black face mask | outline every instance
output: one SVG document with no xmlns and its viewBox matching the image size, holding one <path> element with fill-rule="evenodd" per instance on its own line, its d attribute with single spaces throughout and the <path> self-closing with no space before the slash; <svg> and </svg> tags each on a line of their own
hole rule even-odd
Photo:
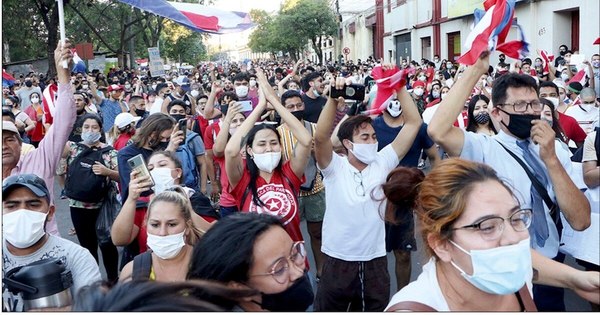
<svg viewBox="0 0 600 315">
<path fill-rule="evenodd" d="M 184 114 L 171 114 L 170 116 L 176 120 L 177 122 L 182 119 L 185 119 L 186 117 L 186 115 Z"/>
<path fill-rule="evenodd" d="M 561 56 L 564 56 L 566 53 L 566 51 L 561 51 L 559 52 Z"/>
<path fill-rule="evenodd" d="M 508 126 L 503 121 L 502 123 L 512 134 L 521 139 L 526 139 L 530 137 L 532 125 L 531 123 L 533 120 L 540 119 L 540 115 L 522 114 L 515 114 L 507 113 L 506 111 L 502 110 L 505 114 L 509 115 L 510 119 Z"/>
<path fill-rule="evenodd" d="M 262 303 L 254 302 L 260 305 L 263 309 L 278 312 L 304 312 L 309 306 L 313 304 L 314 299 L 314 295 L 311 284 L 306 271 L 303 276 L 297 279 L 293 285 L 281 293 L 273 294 L 268 294 L 262 293 Z"/>
<path fill-rule="evenodd" d="M 32 87 L 33 83 L 32 81 L 26 81 L 25 83 L 26 87 Z"/>
<path fill-rule="evenodd" d="M 145 109 L 135 109 L 135 112 L 138 117 L 143 117 L 145 115 L 146 111 Z"/>
<path fill-rule="evenodd" d="M 291 112 L 294 116 L 297 119 L 301 121 L 303 120 L 304 114 L 304 110 L 300 110 L 292 112 Z"/>
<path fill-rule="evenodd" d="M 162 141 L 152 146 L 153 151 L 165 151 L 167 149 L 169 142 L 170 141 L 166 141 L 162 142 Z"/>
</svg>

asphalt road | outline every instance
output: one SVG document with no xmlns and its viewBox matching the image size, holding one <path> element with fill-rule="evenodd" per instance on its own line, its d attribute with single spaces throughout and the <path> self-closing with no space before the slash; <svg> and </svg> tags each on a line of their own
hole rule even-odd
<svg viewBox="0 0 600 315">
<path fill-rule="evenodd" d="M 78 243 L 77 239 L 75 235 L 69 235 L 69 231 L 73 226 L 67 201 L 60 198 L 59 182 L 55 182 L 54 200 L 56 200 L 56 217 L 58 226 L 61 236 L 74 242 Z M 417 235 L 416 237 L 418 250 L 412 253 L 412 262 L 411 281 L 415 280 L 421 272 L 422 266 L 428 260 L 421 249 L 423 248 L 421 237 Z M 565 302 L 567 311 L 592 311 L 589 303 L 581 298 L 570 290 L 565 290 Z M 390 297 L 396 292 L 396 284 L 394 268 L 395 259 L 392 253 L 387 254 L 388 264 L 388 271 L 390 275 L 391 284 Z M 308 250 L 311 267 L 315 265 L 313 256 L 310 248 L 310 238 L 307 231 L 305 221 L 301 225 L 302 233 Z M 583 269 L 569 256 L 566 261 L 567 264 L 578 269 Z M 103 266 L 100 267 L 103 278 L 106 279 L 106 274 Z M 310 271 L 314 279 L 314 268 Z M 100 258 L 101 253 L 98 251 Z M 416 229 L 418 232 L 418 225 Z"/>
</svg>

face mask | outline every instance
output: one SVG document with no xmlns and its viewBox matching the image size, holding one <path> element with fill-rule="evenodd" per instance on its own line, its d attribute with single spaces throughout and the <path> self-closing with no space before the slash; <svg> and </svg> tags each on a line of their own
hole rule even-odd
<svg viewBox="0 0 600 315">
<path fill-rule="evenodd" d="M 303 274 L 305 275 L 296 280 L 294 284 L 284 291 L 276 294 L 268 294 L 262 293 L 262 303 L 258 303 L 263 309 L 275 312 L 304 312 L 314 302 L 314 294 L 307 273 Z"/>
<path fill-rule="evenodd" d="M 426 82 L 426 76 L 422 75 L 418 77 L 419 80 L 424 82 L 425 80 Z"/>
<path fill-rule="evenodd" d="M 151 86 L 153 90 L 156 90 L 157 85 L 155 84 L 154 84 Z"/>
<path fill-rule="evenodd" d="M 230 128 L 229 129 L 229 134 L 232 135 L 234 134 L 237 129 L 237 127 L 232 127 Z"/>
<path fill-rule="evenodd" d="M 26 81 L 25 83 L 26 87 L 32 87 L 33 83 L 30 81 Z"/>
<path fill-rule="evenodd" d="M 86 144 L 91 145 L 97 143 L 101 137 L 101 136 L 100 132 L 90 131 L 85 131 L 81 133 L 82 142 Z"/>
<path fill-rule="evenodd" d="M 559 52 L 561 56 L 564 56 L 566 53 L 566 51 L 561 51 Z"/>
<path fill-rule="evenodd" d="M 451 260 L 451 264 L 462 273 L 461 274 L 467 281 L 480 290 L 490 294 L 503 295 L 515 293 L 525 285 L 526 279 L 531 272 L 532 268 L 530 243 L 530 239 L 527 238 L 514 245 L 503 246 L 484 250 L 472 250 L 468 252 L 455 243 L 450 241 L 456 247 L 471 257 L 471 261 L 473 269 L 473 275 L 467 274 Z"/>
<path fill-rule="evenodd" d="M 559 105 L 559 99 L 555 97 L 546 97 L 546 99 L 552 102 L 554 106 L 554 108 L 557 108 Z"/>
<path fill-rule="evenodd" d="M 198 90 L 192 90 L 191 93 L 192 97 L 194 97 L 194 98 L 198 96 L 200 93 Z"/>
<path fill-rule="evenodd" d="M 149 172 L 155 183 L 153 190 L 155 194 L 159 194 L 169 188 L 173 186 L 175 181 L 171 174 L 172 172 L 171 168 L 162 167 L 158 167 Z"/>
<path fill-rule="evenodd" d="M 600 60 L 594 60 L 596 61 L 592 61 L 592 66 L 595 68 L 600 68 Z"/>
<path fill-rule="evenodd" d="M 147 245 L 152 251 L 155 254 L 162 259 L 168 260 L 176 256 L 180 253 L 182 249 L 185 245 L 185 240 L 184 238 L 185 230 L 182 232 L 177 234 L 164 236 L 154 235 L 147 232 Z"/>
<path fill-rule="evenodd" d="M 536 119 L 539 119 L 539 115 L 523 114 L 512 114 L 506 113 L 510 116 L 510 121 L 507 126 L 503 121 L 501 122 L 512 134 L 521 139 L 526 139 L 530 137 L 531 129 L 532 125 L 531 122 Z"/>
<path fill-rule="evenodd" d="M 413 90 L 413 93 L 418 96 L 422 96 L 424 92 L 424 90 L 420 88 L 417 88 Z"/>
<path fill-rule="evenodd" d="M 247 96 L 248 94 L 248 86 L 240 85 L 242 86 L 237 86 L 235 87 L 235 91 L 236 95 L 240 98 L 243 98 Z"/>
<path fill-rule="evenodd" d="M 146 111 L 145 109 L 135 109 L 136 116 L 141 117 L 143 117 L 145 115 Z"/>
<path fill-rule="evenodd" d="M 157 143 L 152 146 L 153 151 L 165 151 L 167 149 L 169 142 L 170 141 L 162 141 Z"/>
<path fill-rule="evenodd" d="M 303 120 L 304 114 L 304 110 L 300 110 L 296 111 L 292 112 L 292 113 L 296 119 L 301 120 L 299 121 Z"/>
<path fill-rule="evenodd" d="M 362 144 L 358 143 L 356 144 L 351 142 L 353 145 L 353 149 L 349 149 L 357 159 L 366 164 L 371 164 L 377 157 L 378 142 L 371 144 Z"/>
<path fill-rule="evenodd" d="M 265 172 L 270 173 L 277 167 L 280 161 L 281 157 L 281 152 L 268 152 L 263 154 L 254 153 L 253 159 L 255 164 L 260 170 Z"/>
<path fill-rule="evenodd" d="M 37 97 L 32 97 L 31 99 L 31 103 L 35 103 L 35 104 L 39 103 L 39 98 Z"/>
<path fill-rule="evenodd" d="M 441 99 L 444 100 L 447 95 L 447 93 L 442 93 L 441 95 Z"/>
<path fill-rule="evenodd" d="M 432 94 L 433 98 L 438 98 L 440 97 L 440 93 L 437 91 L 433 91 Z"/>
<path fill-rule="evenodd" d="M 250 79 L 249 84 L 251 87 L 255 87 L 256 85 L 256 80 L 251 80 Z"/>
<path fill-rule="evenodd" d="M 86 84 L 81 86 L 83 88 L 81 89 L 87 90 L 89 87 L 90 86 Z"/>
<path fill-rule="evenodd" d="M 315 97 L 319 97 L 320 95 L 320 93 L 315 89 L 317 88 L 313 89 L 313 94 Z"/>
<path fill-rule="evenodd" d="M 185 119 L 186 117 L 186 115 L 184 114 L 171 114 L 170 116 L 176 120 L 177 122 L 182 119 Z"/>
<path fill-rule="evenodd" d="M 125 84 L 124 88 L 125 86 L 125 89 L 130 89 L 131 87 L 131 85 L 129 84 Z"/>
<path fill-rule="evenodd" d="M 479 112 L 474 118 L 477 123 L 482 125 L 488 123 L 490 119 L 489 113 L 487 112 Z"/>
<path fill-rule="evenodd" d="M 453 67 L 453 64 L 451 63 L 447 63 L 446 65 L 447 69 L 449 69 Z"/>
<path fill-rule="evenodd" d="M 564 73 L 561 74 L 561 79 L 566 82 L 567 80 L 568 82 L 569 78 L 568 74 Z"/>
<path fill-rule="evenodd" d="M 585 112 L 589 112 L 595 109 L 595 104 L 580 104 L 580 106 Z"/>
<path fill-rule="evenodd" d="M 27 248 L 33 245 L 41 239 L 45 235 L 44 226 L 46 220 L 47 214 L 35 211 L 24 209 L 20 209 L 3 215 L 3 235 L 6 241 L 18 248 L 22 249 Z"/>
<path fill-rule="evenodd" d="M 542 66 L 542 63 L 540 62 L 535 62 L 535 66 L 538 67 Z"/>
<path fill-rule="evenodd" d="M 402 108 L 399 101 L 397 100 L 392 100 L 386 109 L 389 114 L 394 118 L 399 117 L 402 113 Z"/>
</svg>

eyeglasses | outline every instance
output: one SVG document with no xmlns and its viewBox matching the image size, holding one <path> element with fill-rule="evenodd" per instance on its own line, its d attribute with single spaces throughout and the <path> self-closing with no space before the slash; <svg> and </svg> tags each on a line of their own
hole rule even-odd
<svg viewBox="0 0 600 315">
<path fill-rule="evenodd" d="M 289 275 L 290 261 L 297 267 L 304 270 L 306 256 L 306 252 L 303 241 L 298 241 L 293 244 L 291 250 L 289 258 L 282 258 L 275 262 L 269 273 L 259 274 L 250 275 L 250 277 L 255 276 L 271 276 L 280 284 L 286 283 L 289 279 Z"/>
<path fill-rule="evenodd" d="M 497 105 L 509 105 L 513 107 L 513 111 L 518 113 L 522 113 L 527 111 L 527 107 L 532 107 L 530 108 L 534 111 L 541 111 L 543 106 L 539 100 L 535 100 L 530 102 L 523 101 L 512 103 L 501 103 Z"/>
<path fill-rule="evenodd" d="M 354 172 L 354 181 L 359 185 L 356 187 L 356 191 L 357 195 L 364 197 L 366 195 L 365 186 L 364 188 L 362 173 L 358 172 Z"/>
<path fill-rule="evenodd" d="M 505 226 L 504 222 L 506 219 L 516 232 L 526 231 L 531 224 L 533 216 L 532 209 L 520 209 L 506 218 L 496 217 L 498 216 L 486 218 L 478 222 L 473 224 L 451 229 L 451 230 L 470 229 L 476 230 L 484 240 L 497 240 L 502 234 Z"/>
</svg>

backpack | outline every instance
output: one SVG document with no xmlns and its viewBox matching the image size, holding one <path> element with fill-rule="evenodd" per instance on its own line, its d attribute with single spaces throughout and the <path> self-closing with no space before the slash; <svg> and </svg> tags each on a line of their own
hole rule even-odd
<svg viewBox="0 0 600 315">
<path fill-rule="evenodd" d="M 141 280 L 149 280 L 151 272 L 152 266 L 152 261 L 151 250 L 149 250 L 136 256 L 133 258 L 132 281 Z"/>
<path fill-rule="evenodd" d="M 196 192 L 191 196 L 189 197 L 192 207 L 195 213 L 203 217 L 208 217 L 213 218 L 219 220 L 221 216 L 213 207 L 211 203 L 209 198 L 200 192 Z"/>
<path fill-rule="evenodd" d="M 185 186 L 191 188 L 195 190 L 199 190 L 199 174 L 195 156 L 190 148 L 190 143 L 194 138 L 200 136 L 196 133 L 190 133 L 188 132 L 184 143 L 180 144 L 178 149 L 176 150 L 176 154 L 182 164 L 183 177 Z"/>
<path fill-rule="evenodd" d="M 101 202 L 107 195 L 110 185 L 108 177 L 94 174 L 92 168 L 96 161 L 103 163 L 102 155 L 114 149 L 111 145 L 104 148 L 98 148 L 88 147 L 77 142 L 77 146 L 83 149 L 80 154 L 75 157 L 68 167 L 64 191 L 66 196 L 71 199 L 84 202 Z"/>
</svg>

